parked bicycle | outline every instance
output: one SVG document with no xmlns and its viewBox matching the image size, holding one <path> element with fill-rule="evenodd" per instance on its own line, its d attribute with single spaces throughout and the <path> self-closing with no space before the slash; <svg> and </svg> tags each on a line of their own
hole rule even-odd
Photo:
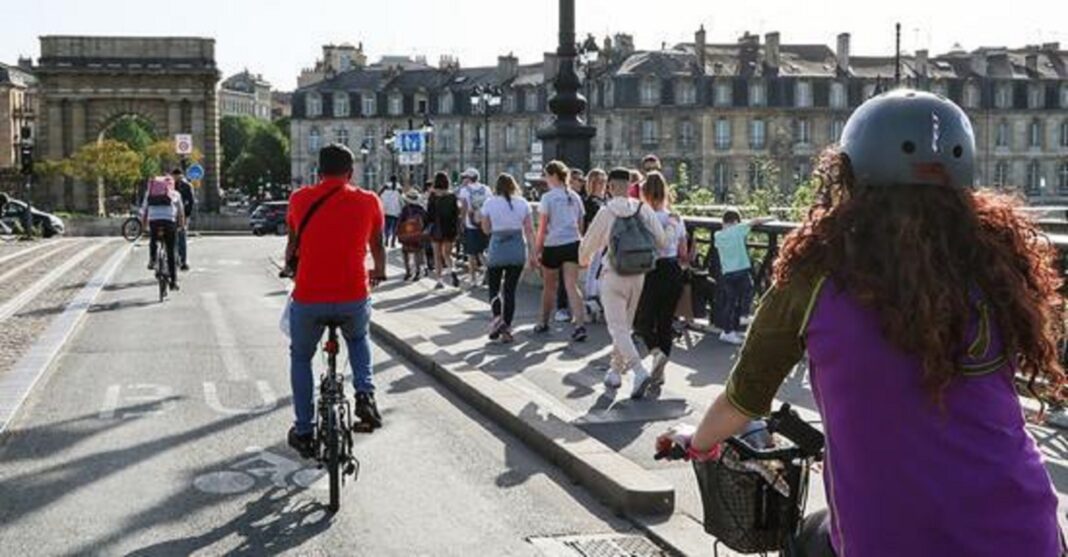
<svg viewBox="0 0 1068 557">
<path fill-rule="evenodd" d="M 787 403 L 768 418 L 766 427 L 727 439 L 717 459 L 693 463 L 703 506 L 705 531 L 717 539 L 712 549 L 716 556 L 721 544 L 735 551 L 746 554 L 778 551 L 781 557 L 819 557 L 833 554 L 829 540 L 819 527 L 826 518 L 826 510 L 805 517 L 811 467 L 823 459 L 825 441 L 822 432 L 803 420 Z M 678 460 L 686 456 L 685 448 L 675 445 L 655 455 L 656 459 Z"/>
</svg>

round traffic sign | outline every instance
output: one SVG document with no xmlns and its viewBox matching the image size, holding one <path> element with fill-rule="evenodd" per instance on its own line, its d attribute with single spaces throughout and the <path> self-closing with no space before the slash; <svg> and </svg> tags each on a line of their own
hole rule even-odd
<svg viewBox="0 0 1068 557">
<path fill-rule="evenodd" d="M 205 171 L 203 167 L 199 164 L 195 164 L 186 169 L 186 177 L 191 180 L 200 180 L 204 177 Z"/>
</svg>

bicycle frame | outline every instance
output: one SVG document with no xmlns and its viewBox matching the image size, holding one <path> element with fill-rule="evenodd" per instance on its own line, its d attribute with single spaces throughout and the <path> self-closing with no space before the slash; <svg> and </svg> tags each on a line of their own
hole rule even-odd
<svg viewBox="0 0 1068 557">
<path fill-rule="evenodd" d="M 337 372 L 337 358 L 339 351 L 337 324 L 329 324 L 327 340 L 323 348 L 327 361 L 327 367 L 320 379 L 320 395 L 318 403 L 318 434 L 316 438 L 316 458 L 321 468 L 327 468 L 330 479 L 330 509 L 336 512 L 340 504 L 340 489 L 344 482 L 344 477 L 350 475 L 356 480 L 359 472 L 359 461 L 353 456 L 353 424 L 351 403 L 345 398 L 343 377 Z"/>
</svg>

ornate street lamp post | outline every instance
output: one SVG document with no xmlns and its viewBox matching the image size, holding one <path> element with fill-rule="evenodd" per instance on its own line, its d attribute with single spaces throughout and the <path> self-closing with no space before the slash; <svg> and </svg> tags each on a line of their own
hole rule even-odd
<svg viewBox="0 0 1068 557">
<path fill-rule="evenodd" d="M 433 157 L 434 153 L 433 146 L 433 135 L 435 130 L 433 122 L 427 114 L 424 119 L 423 129 L 426 139 L 427 160 L 425 161 L 424 168 L 424 182 L 429 181 L 433 168 L 434 161 Z"/>
<path fill-rule="evenodd" d="M 542 140 L 544 157 L 548 160 L 558 159 L 573 167 L 589 170 L 591 155 L 591 140 L 596 134 L 596 128 L 588 125 L 580 119 L 587 105 L 587 99 L 579 92 L 582 84 L 575 70 L 575 61 L 577 54 L 575 31 L 575 9 L 574 0 L 559 0 L 560 20 L 559 45 L 557 50 L 558 64 L 558 72 L 554 80 L 555 95 L 549 102 L 549 108 L 556 117 L 550 126 L 538 132 L 538 137 Z"/>
<path fill-rule="evenodd" d="M 484 118 L 483 132 L 481 137 L 484 154 L 484 171 L 483 176 L 487 182 L 490 171 L 489 166 L 489 145 L 490 139 L 489 128 L 490 122 L 489 117 L 492 109 L 500 106 L 502 99 L 501 91 L 495 87 L 483 87 L 479 86 L 474 89 L 471 96 L 471 102 L 472 106 L 476 111 L 480 111 Z"/>
</svg>

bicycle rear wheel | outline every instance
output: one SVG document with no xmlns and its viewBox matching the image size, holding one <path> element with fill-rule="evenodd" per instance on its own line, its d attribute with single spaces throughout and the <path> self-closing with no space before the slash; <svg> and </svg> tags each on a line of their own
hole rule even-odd
<svg viewBox="0 0 1068 557">
<path fill-rule="evenodd" d="M 341 432 L 338 411 L 336 406 L 330 406 L 326 417 L 325 442 L 326 463 L 329 476 L 329 489 L 330 493 L 329 510 L 336 513 L 340 507 L 341 474 L 340 443 Z"/>
<path fill-rule="evenodd" d="M 142 225 L 140 219 L 134 217 L 130 217 L 122 224 L 122 234 L 125 239 L 130 242 L 133 242 L 140 238 L 142 234 Z"/>
</svg>

